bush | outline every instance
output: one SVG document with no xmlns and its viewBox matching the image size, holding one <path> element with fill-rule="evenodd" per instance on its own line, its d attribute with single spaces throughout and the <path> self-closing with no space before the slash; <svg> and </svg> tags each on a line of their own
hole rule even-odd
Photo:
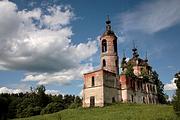
<svg viewBox="0 0 180 120">
<path fill-rule="evenodd" d="M 174 98 L 173 105 L 175 112 L 177 115 L 178 116 L 180 117 L 180 72 L 178 73 L 176 73 L 175 76 L 175 81 L 177 88 L 176 92 L 176 96 Z"/>
<path fill-rule="evenodd" d="M 57 112 L 64 109 L 64 107 L 62 103 L 55 102 L 51 102 L 53 103 L 49 103 L 44 109 L 43 108 L 40 114 L 48 114 L 52 113 Z"/>
<path fill-rule="evenodd" d="M 17 113 L 17 109 L 18 109 L 17 105 L 21 103 L 22 103 L 22 99 L 20 98 L 14 98 L 16 99 L 12 100 L 12 103 L 11 101 L 8 107 L 8 118 L 12 118 L 11 119 L 16 117 Z"/>
<path fill-rule="evenodd" d="M 180 117 L 180 98 L 179 101 L 177 96 L 175 96 L 174 99 L 173 105 L 176 115 Z"/>
<path fill-rule="evenodd" d="M 41 107 L 37 106 L 35 107 L 29 106 L 21 112 L 18 117 L 28 117 L 36 115 L 39 115 L 41 110 Z"/>
<path fill-rule="evenodd" d="M 77 103 L 73 103 L 68 107 L 71 109 L 77 108 L 81 106 L 81 105 Z"/>
</svg>

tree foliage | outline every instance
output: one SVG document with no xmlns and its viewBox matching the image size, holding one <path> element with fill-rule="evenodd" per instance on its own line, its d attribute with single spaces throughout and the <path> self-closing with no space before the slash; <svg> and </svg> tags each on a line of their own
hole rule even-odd
<svg viewBox="0 0 180 120">
<path fill-rule="evenodd" d="M 178 73 L 176 73 L 174 77 L 175 79 L 175 81 L 173 82 L 175 82 L 177 87 L 176 94 L 174 98 L 173 105 L 175 111 L 178 116 L 180 117 L 180 72 Z"/>
<path fill-rule="evenodd" d="M 0 96 L 0 120 L 6 120 L 7 116 L 8 108 L 8 102 L 7 98 L 3 97 Z"/>
<path fill-rule="evenodd" d="M 53 102 L 49 103 L 43 110 L 42 108 L 41 114 L 48 114 L 52 113 L 57 112 L 64 109 L 64 105 L 62 103 L 58 102 Z"/>
<path fill-rule="evenodd" d="M 9 119 L 27 117 L 42 114 L 51 113 L 55 112 L 68 108 L 74 103 L 78 103 L 78 106 L 82 105 L 81 104 L 81 99 L 79 96 L 69 95 L 63 95 L 65 96 L 58 94 L 60 95 L 49 95 L 45 94 L 45 88 L 43 85 L 39 86 L 38 86 L 34 89 L 31 88 L 31 92 L 29 93 L 8 94 L 0 94 L 0 120 L 6 120 L 8 116 Z"/>
<path fill-rule="evenodd" d="M 78 96 L 76 96 L 74 102 L 68 107 L 72 109 L 73 108 L 77 108 L 81 106 L 82 106 L 81 98 Z"/>
<path fill-rule="evenodd" d="M 129 64 L 128 63 L 127 68 L 125 72 L 125 74 L 127 77 L 136 78 L 135 73 L 134 75 L 133 65 Z"/>
<path fill-rule="evenodd" d="M 152 78 L 154 81 L 156 85 L 157 91 L 157 95 L 159 103 L 164 104 L 168 103 L 167 102 L 167 96 L 164 92 L 164 85 L 159 78 L 159 76 L 156 71 L 153 71 L 153 75 Z"/>
</svg>

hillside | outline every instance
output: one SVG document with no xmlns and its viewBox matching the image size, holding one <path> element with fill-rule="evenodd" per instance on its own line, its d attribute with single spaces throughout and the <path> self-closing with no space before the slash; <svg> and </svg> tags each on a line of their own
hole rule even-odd
<svg viewBox="0 0 180 120">
<path fill-rule="evenodd" d="M 174 114 L 172 106 L 162 105 L 147 105 L 129 104 L 117 104 L 109 106 L 102 108 L 89 108 L 85 109 L 81 108 L 77 109 L 67 109 L 53 114 L 41 115 L 28 118 L 16 119 L 17 120 L 178 120 L 178 117 L 177 119 L 175 114 Z"/>
</svg>

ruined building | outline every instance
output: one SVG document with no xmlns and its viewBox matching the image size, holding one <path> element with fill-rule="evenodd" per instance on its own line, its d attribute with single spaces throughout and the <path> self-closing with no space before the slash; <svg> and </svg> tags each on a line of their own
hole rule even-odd
<svg viewBox="0 0 180 120">
<path fill-rule="evenodd" d="M 125 54 L 122 59 L 121 66 L 121 71 L 123 72 L 119 73 L 119 61 L 117 46 L 117 38 L 115 34 L 111 29 L 111 24 L 110 26 L 111 20 L 110 22 L 109 17 L 106 22 L 106 29 L 104 33 L 102 35 L 100 39 L 101 57 L 100 61 L 101 67 L 100 69 L 87 73 L 84 74 L 83 100 L 83 107 L 100 106 L 102 107 L 106 104 L 116 102 L 125 102 L 140 103 L 144 103 L 148 104 L 150 103 L 155 104 L 158 102 L 156 93 L 157 95 L 156 84 L 155 86 L 154 81 L 152 78 L 152 70 L 151 66 L 149 66 L 147 58 L 144 60 L 140 58 L 137 50 L 135 46 L 132 50 L 133 54 L 132 58 L 127 61 L 126 62 Z"/>
</svg>

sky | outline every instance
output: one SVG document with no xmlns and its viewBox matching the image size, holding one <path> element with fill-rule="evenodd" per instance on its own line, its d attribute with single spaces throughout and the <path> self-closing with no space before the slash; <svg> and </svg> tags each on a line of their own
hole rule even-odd
<svg viewBox="0 0 180 120">
<path fill-rule="evenodd" d="M 110 15 L 111 25 L 113 30 L 116 34 L 118 38 L 118 48 L 119 60 L 121 61 L 124 49 L 127 58 L 132 58 L 132 52 L 133 42 L 134 40 L 141 58 L 145 58 L 145 53 L 147 52 L 149 63 L 158 74 L 160 79 L 165 85 L 165 92 L 172 97 L 176 88 L 173 77 L 180 69 L 180 38 L 180 1 L 178 0 L 123 0 L 71 0 L 2 0 L 0 3 L 0 93 L 16 93 L 29 91 L 31 86 L 34 88 L 39 85 L 45 85 L 46 89 L 46 93 L 53 94 L 70 94 L 81 95 L 83 84 L 83 73 L 98 69 L 100 61 L 99 43 L 99 39 L 105 30 L 106 15 Z"/>
</svg>

